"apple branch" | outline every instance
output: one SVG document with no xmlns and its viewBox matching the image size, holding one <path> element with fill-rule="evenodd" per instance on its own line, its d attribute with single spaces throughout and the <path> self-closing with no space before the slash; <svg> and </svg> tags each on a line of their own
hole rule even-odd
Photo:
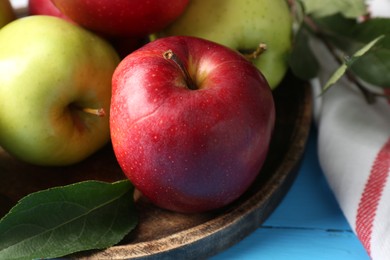
<svg viewBox="0 0 390 260">
<path fill-rule="evenodd" d="M 321 29 L 317 25 L 309 16 L 305 16 L 304 18 L 304 22 L 305 24 L 318 39 L 323 42 L 324 45 L 328 50 L 336 62 L 340 65 L 344 62 L 344 57 L 340 56 L 337 52 L 336 49 L 323 33 Z M 370 104 L 374 103 L 376 99 L 377 96 L 382 96 L 379 94 L 377 94 L 367 89 L 356 77 L 348 68 L 345 74 L 346 78 L 360 90 L 366 101 Z"/>
<path fill-rule="evenodd" d="M 186 84 L 189 89 L 192 90 L 196 90 L 198 89 L 196 85 L 192 79 L 188 71 L 181 60 L 179 58 L 172 50 L 168 50 L 163 53 L 163 55 L 164 59 L 168 60 L 172 60 L 178 67 L 181 71 L 185 79 Z"/>
</svg>

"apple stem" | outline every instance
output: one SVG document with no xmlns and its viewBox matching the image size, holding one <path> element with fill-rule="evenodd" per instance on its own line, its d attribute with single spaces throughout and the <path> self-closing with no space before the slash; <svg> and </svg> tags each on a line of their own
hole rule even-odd
<svg viewBox="0 0 390 260">
<path fill-rule="evenodd" d="M 267 45 L 264 43 L 260 43 L 256 49 L 252 52 L 247 54 L 243 54 L 245 58 L 246 57 L 249 60 L 253 60 L 257 58 L 263 53 L 267 50 Z"/>
<path fill-rule="evenodd" d="M 168 60 L 172 60 L 179 68 L 183 74 L 184 77 L 186 82 L 187 87 L 191 90 L 196 90 L 198 89 L 196 85 L 192 79 L 188 71 L 181 60 L 179 58 L 172 50 L 168 50 L 163 53 L 163 55 L 164 59 Z"/>
<path fill-rule="evenodd" d="M 106 114 L 104 109 L 102 108 L 93 109 L 95 108 L 82 108 L 82 111 L 90 114 L 95 115 L 99 117 L 104 117 Z"/>
</svg>

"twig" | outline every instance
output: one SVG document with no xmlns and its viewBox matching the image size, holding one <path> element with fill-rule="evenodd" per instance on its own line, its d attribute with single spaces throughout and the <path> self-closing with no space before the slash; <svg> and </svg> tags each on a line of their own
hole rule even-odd
<svg viewBox="0 0 390 260">
<path fill-rule="evenodd" d="M 304 18 L 304 23 L 314 34 L 316 36 L 323 42 L 325 46 L 339 65 L 342 65 L 344 62 L 344 58 L 339 55 L 337 53 L 335 48 L 326 37 L 322 31 L 317 25 L 310 17 L 306 16 Z M 368 103 L 371 104 L 375 102 L 377 96 L 382 96 L 384 95 L 377 94 L 370 91 L 361 83 L 351 71 L 347 69 L 346 73 L 345 74 L 348 80 L 355 84 L 356 86 L 361 92 Z"/>
</svg>

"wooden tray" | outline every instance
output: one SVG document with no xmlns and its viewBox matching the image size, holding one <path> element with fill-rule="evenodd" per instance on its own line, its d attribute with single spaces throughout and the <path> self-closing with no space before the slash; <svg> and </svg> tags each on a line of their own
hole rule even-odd
<svg viewBox="0 0 390 260">
<path fill-rule="evenodd" d="M 311 123 L 312 106 L 310 88 L 307 83 L 301 81 L 288 74 L 282 83 L 274 92 L 277 116 L 276 126 L 267 160 L 256 181 L 245 194 L 232 204 L 220 210 L 201 214 L 193 214 L 189 215 L 170 212 L 154 206 L 140 195 L 136 202 L 140 221 L 136 229 L 129 234 L 121 243 L 103 251 L 90 251 L 77 254 L 73 257 L 80 258 L 112 259 L 155 258 L 161 259 L 178 257 L 180 259 L 199 259 L 211 256 L 225 249 L 239 241 L 260 226 L 275 208 L 288 190 L 297 173 L 303 153 Z M 74 166 L 57 168 L 32 166 L 16 160 L 0 149 L 0 217 L 6 214 L 13 205 L 22 197 L 29 193 L 50 187 L 68 184 L 84 180 L 93 179 L 108 181 L 123 180 L 124 176 L 114 157 L 111 147 L 107 146 L 84 162 Z"/>
</svg>

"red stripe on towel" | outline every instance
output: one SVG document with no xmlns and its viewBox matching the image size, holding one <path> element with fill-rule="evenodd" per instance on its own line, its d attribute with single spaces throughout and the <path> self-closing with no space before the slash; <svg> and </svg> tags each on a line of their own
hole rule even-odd
<svg viewBox="0 0 390 260">
<path fill-rule="evenodd" d="M 371 254 L 371 239 L 373 227 L 374 220 L 376 215 L 377 208 L 382 195 L 382 193 L 388 177 L 390 166 L 390 137 L 385 144 L 379 152 L 375 160 L 371 169 L 370 175 L 367 182 L 363 193 L 361 197 L 357 213 L 356 222 L 356 229 L 357 235 L 363 244 L 367 251 L 370 256 Z"/>
</svg>

